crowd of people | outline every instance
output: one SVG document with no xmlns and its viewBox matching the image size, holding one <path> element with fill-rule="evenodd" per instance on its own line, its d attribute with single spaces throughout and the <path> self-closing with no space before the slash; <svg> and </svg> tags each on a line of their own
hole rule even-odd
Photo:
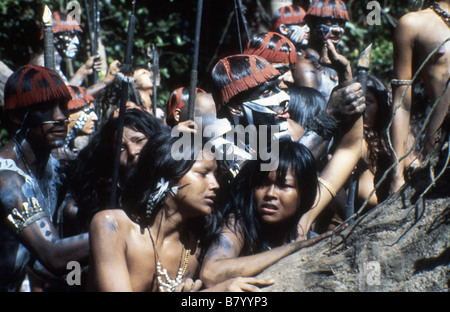
<svg viewBox="0 0 450 312">
<path fill-rule="evenodd" d="M 133 70 L 127 105 L 120 106 L 121 64 L 116 60 L 110 64 L 104 79 L 89 86 L 82 85 L 93 71 L 99 71 L 104 60 L 98 55 L 91 56 L 72 77 L 66 77 L 60 67 L 61 61 L 76 54 L 81 27 L 70 15 L 54 12 L 53 21 L 55 69 L 45 68 L 43 50 L 9 76 L 4 89 L 3 121 L 12 137 L 0 150 L 0 291 L 88 291 L 259 291 L 276 282 L 255 277 L 261 271 L 282 258 L 345 229 L 350 201 L 353 212 L 372 209 L 405 184 L 407 166 L 420 164 L 432 147 L 439 128 L 448 126 L 450 44 L 443 41 L 450 36 L 450 0 L 435 1 L 430 7 L 400 18 L 394 40 L 394 76 L 389 90 L 376 76 L 369 76 L 367 81 L 357 81 L 348 59 L 339 52 L 339 45 L 350 17 L 344 1 L 312 0 L 308 6 L 284 5 L 273 14 L 273 29 L 254 35 L 243 52 L 219 58 L 210 74 L 212 86 L 208 91 L 197 86 L 191 103 L 189 86 L 182 86 L 172 91 L 165 110 L 154 103 L 154 86 L 160 84 L 160 77 L 143 66 Z M 424 149 L 411 151 L 416 132 L 407 130 L 420 123 L 410 115 L 415 109 L 413 86 L 416 71 L 429 54 L 434 54 L 419 72 L 434 108 L 423 139 Z M 66 282 L 68 262 L 80 263 L 81 282 L 75 287 Z M 393 163 L 396 167 L 388 179 L 381 177 Z M 390 120 L 392 145 L 387 134 Z M 351 181 L 356 179 L 358 187 L 353 190 Z M 108 116 L 101 124 L 101 116 Z"/>
</svg>

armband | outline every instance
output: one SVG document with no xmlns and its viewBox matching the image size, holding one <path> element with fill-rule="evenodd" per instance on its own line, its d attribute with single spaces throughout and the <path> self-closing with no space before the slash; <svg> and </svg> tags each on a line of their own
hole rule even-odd
<svg viewBox="0 0 450 312">
<path fill-rule="evenodd" d="M 28 201 L 23 203 L 23 211 L 21 212 L 15 207 L 7 217 L 7 220 L 18 235 L 24 229 L 36 221 L 42 218 L 47 216 L 41 207 L 37 199 L 33 197 L 31 199 L 31 206 Z"/>
<path fill-rule="evenodd" d="M 412 83 L 412 80 L 406 80 L 392 79 L 390 82 L 392 86 L 399 86 L 408 85 Z"/>
<path fill-rule="evenodd" d="M 332 196 L 333 198 L 337 196 L 336 192 L 334 188 L 329 182 L 324 179 L 320 177 L 318 177 L 318 182 L 325 187 Z"/>
<path fill-rule="evenodd" d="M 316 117 L 309 121 L 308 126 L 307 124 L 307 129 L 312 131 L 316 133 L 324 139 L 328 141 L 332 139 L 337 133 L 339 129 L 338 123 L 326 112 L 322 111 Z"/>
</svg>

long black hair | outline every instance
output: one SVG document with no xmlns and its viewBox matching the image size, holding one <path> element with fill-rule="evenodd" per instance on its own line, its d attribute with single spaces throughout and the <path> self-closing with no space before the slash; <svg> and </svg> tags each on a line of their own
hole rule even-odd
<svg viewBox="0 0 450 312">
<path fill-rule="evenodd" d="M 308 122 L 317 116 L 320 112 L 324 110 L 327 104 L 326 98 L 316 89 L 308 87 L 300 86 L 291 86 L 288 91 L 290 97 L 289 104 L 289 112 L 290 118 L 302 126 L 306 130 L 308 127 Z"/>
<path fill-rule="evenodd" d="M 148 226 L 159 210 L 163 205 L 158 205 L 154 207 L 151 215 L 147 215 L 147 204 L 151 194 L 155 192 L 158 182 L 163 180 L 169 183 L 169 187 L 174 187 L 187 172 L 192 168 L 204 146 L 204 141 L 197 142 L 194 138 L 195 134 L 189 133 L 183 133 L 181 137 L 188 140 L 184 141 L 192 144 L 186 144 L 181 147 L 178 143 L 181 138 L 177 136 L 173 136 L 170 130 L 166 129 L 152 135 L 142 150 L 137 164 L 131 171 L 126 182 L 121 201 L 122 207 L 131 219 L 143 227 Z M 219 223 L 220 217 L 218 209 L 213 208 L 211 215 L 199 217 L 189 221 L 189 230 L 198 238 L 202 252 L 204 252 L 213 234 L 211 233 L 219 233 L 220 228 Z"/>
<path fill-rule="evenodd" d="M 259 159 L 248 161 L 242 168 L 230 187 L 230 199 L 226 204 L 224 210 L 224 216 L 228 221 L 235 220 L 235 231 L 242 231 L 244 235 L 244 244 L 242 255 L 248 255 L 260 252 L 268 249 L 267 237 L 263 230 L 263 226 L 256 212 L 256 204 L 254 200 L 254 189 L 269 176 L 270 171 L 261 171 L 261 164 L 266 162 Z M 294 217 L 290 220 L 289 225 L 286 229 L 287 233 L 287 242 L 295 240 L 298 235 L 297 225 L 302 215 L 312 208 L 317 192 L 317 168 L 315 160 L 310 151 L 302 144 L 294 142 L 289 139 L 281 139 L 279 143 L 278 168 L 276 170 L 276 179 L 277 183 L 284 184 L 285 178 L 289 170 L 291 170 L 296 180 L 301 200 L 298 208 Z"/>
<path fill-rule="evenodd" d="M 389 145 L 386 129 L 388 129 L 388 125 L 392 117 L 392 111 L 389 100 L 388 91 L 380 80 L 373 76 L 369 75 L 367 83 L 367 89 L 371 91 L 376 98 L 378 107 L 375 126 L 371 127 L 364 126 L 364 138 L 368 146 L 368 158 L 367 163 L 368 167 L 374 175 L 374 184 L 377 184 L 385 172 L 394 161 L 392 151 Z M 387 198 L 389 194 L 389 186 L 390 182 L 388 178 L 378 188 L 376 192 L 379 202 L 380 202 Z"/>
<path fill-rule="evenodd" d="M 81 150 L 78 156 L 69 166 L 67 172 L 69 177 L 70 191 L 78 207 L 78 215 L 84 224 L 88 224 L 95 213 L 100 210 L 109 208 L 110 200 L 111 180 L 113 167 L 114 155 L 115 137 L 118 124 L 118 118 L 111 116 L 98 132 L 95 133 L 86 147 Z M 168 127 L 155 117 L 147 112 L 137 109 L 127 109 L 125 113 L 124 126 L 140 132 L 148 138 L 157 132 L 159 132 Z M 121 190 L 119 187 L 119 195 Z"/>
</svg>

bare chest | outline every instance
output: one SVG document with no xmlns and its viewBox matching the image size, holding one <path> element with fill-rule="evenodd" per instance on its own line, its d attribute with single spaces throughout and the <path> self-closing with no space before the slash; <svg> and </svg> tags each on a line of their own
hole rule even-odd
<svg viewBox="0 0 450 312">
<path fill-rule="evenodd" d="M 127 245 L 127 265 L 133 290 L 143 292 L 155 292 L 160 291 L 161 284 L 175 284 L 189 277 L 194 279 L 199 263 L 197 259 L 197 255 L 178 244 L 165 243 L 161 245 L 153 243 L 146 231 L 143 235 L 140 234 L 132 243 Z M 168 286 L 163 289 L 167 290 Z"/>
<path fill-rule="evenodd" d="M 450 27 L 438 16 L 434 12 L 430 12 L 425 16 L 428 17 L 426 24 L 424 21 L 419 28 L 420 29 L 415 44 L 415 50 L 419 60 L 423 62 L 425 61 L 432 65 L 444 62 L 448 65 L 450 54 Z"/>
</svg>

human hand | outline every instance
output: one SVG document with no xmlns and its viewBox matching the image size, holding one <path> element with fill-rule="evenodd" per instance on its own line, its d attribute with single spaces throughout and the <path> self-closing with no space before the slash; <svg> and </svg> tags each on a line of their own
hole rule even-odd
<svg viewBox="0 0 450 312">
<path fill-rule="evenodd" d="M 187 132 L 196 133 L 197 131 L 197 125 L 194 121 L 190 120 L 186 120 L 177 124 L 175 127 L 177 130 L 178 131 L 183 132 Z"/>
<path fill-rule="evenodd" d="M 194 280 L 190 278 L 188 278 L 181 283 L 175 288 L 175 292 L 195 292 L 200 290 L 202 286 L 203 285 L 201 280 L 200 279 Z"/>
<path fill-rule="evenodd" d="M 347 58 L 337 52 L 335 46 L 331 40 L 327 40 L 322 49 L 321 55 L 319 59 L 319 63 L 324 66 L 334 69 L 338 74 L 340 83 L 350 82 L 353 78 L 350 63 Z"/>
<path fill-rule="evenodd" d="M 362 85 L 357 82 L 350 82 L 337 87 L 332 91 L 326 109 L 326 111 L 334 120 L 340 124 L 343 122 L 354 121 L 361 116 L 364 111 L 366 107 L 364 93 L 362 89 Z"/>
<path fill-rule="evenodd" d="M 105 77 L 105 80 L 108 81 L 113 81 L 116 75 L 120 72 L 121 68 L 121 63 L 117 60 L 115 60 L 109 65 L 107 73 Z"/>
<path fill-rule="evenodd" d="M 102 62 L 101 58 L 99 54 L 91 56 L 90 56 L 84 65 L 86 72 L 88 75 L 92 74 L 94 70 L 97 72 L 101 71 L 102 66 Z"/>
<path fill-rule="evenodd" d="M 275 283 L 274 279 L 268 280 L 251 277 L 236 277 L 238 278 L 233 278 L 225 281 L 216 285 L 209 289 L 209 291 L 226 292 L 262 292 L 261 288 L 269 286 Z"/>
</svg>

